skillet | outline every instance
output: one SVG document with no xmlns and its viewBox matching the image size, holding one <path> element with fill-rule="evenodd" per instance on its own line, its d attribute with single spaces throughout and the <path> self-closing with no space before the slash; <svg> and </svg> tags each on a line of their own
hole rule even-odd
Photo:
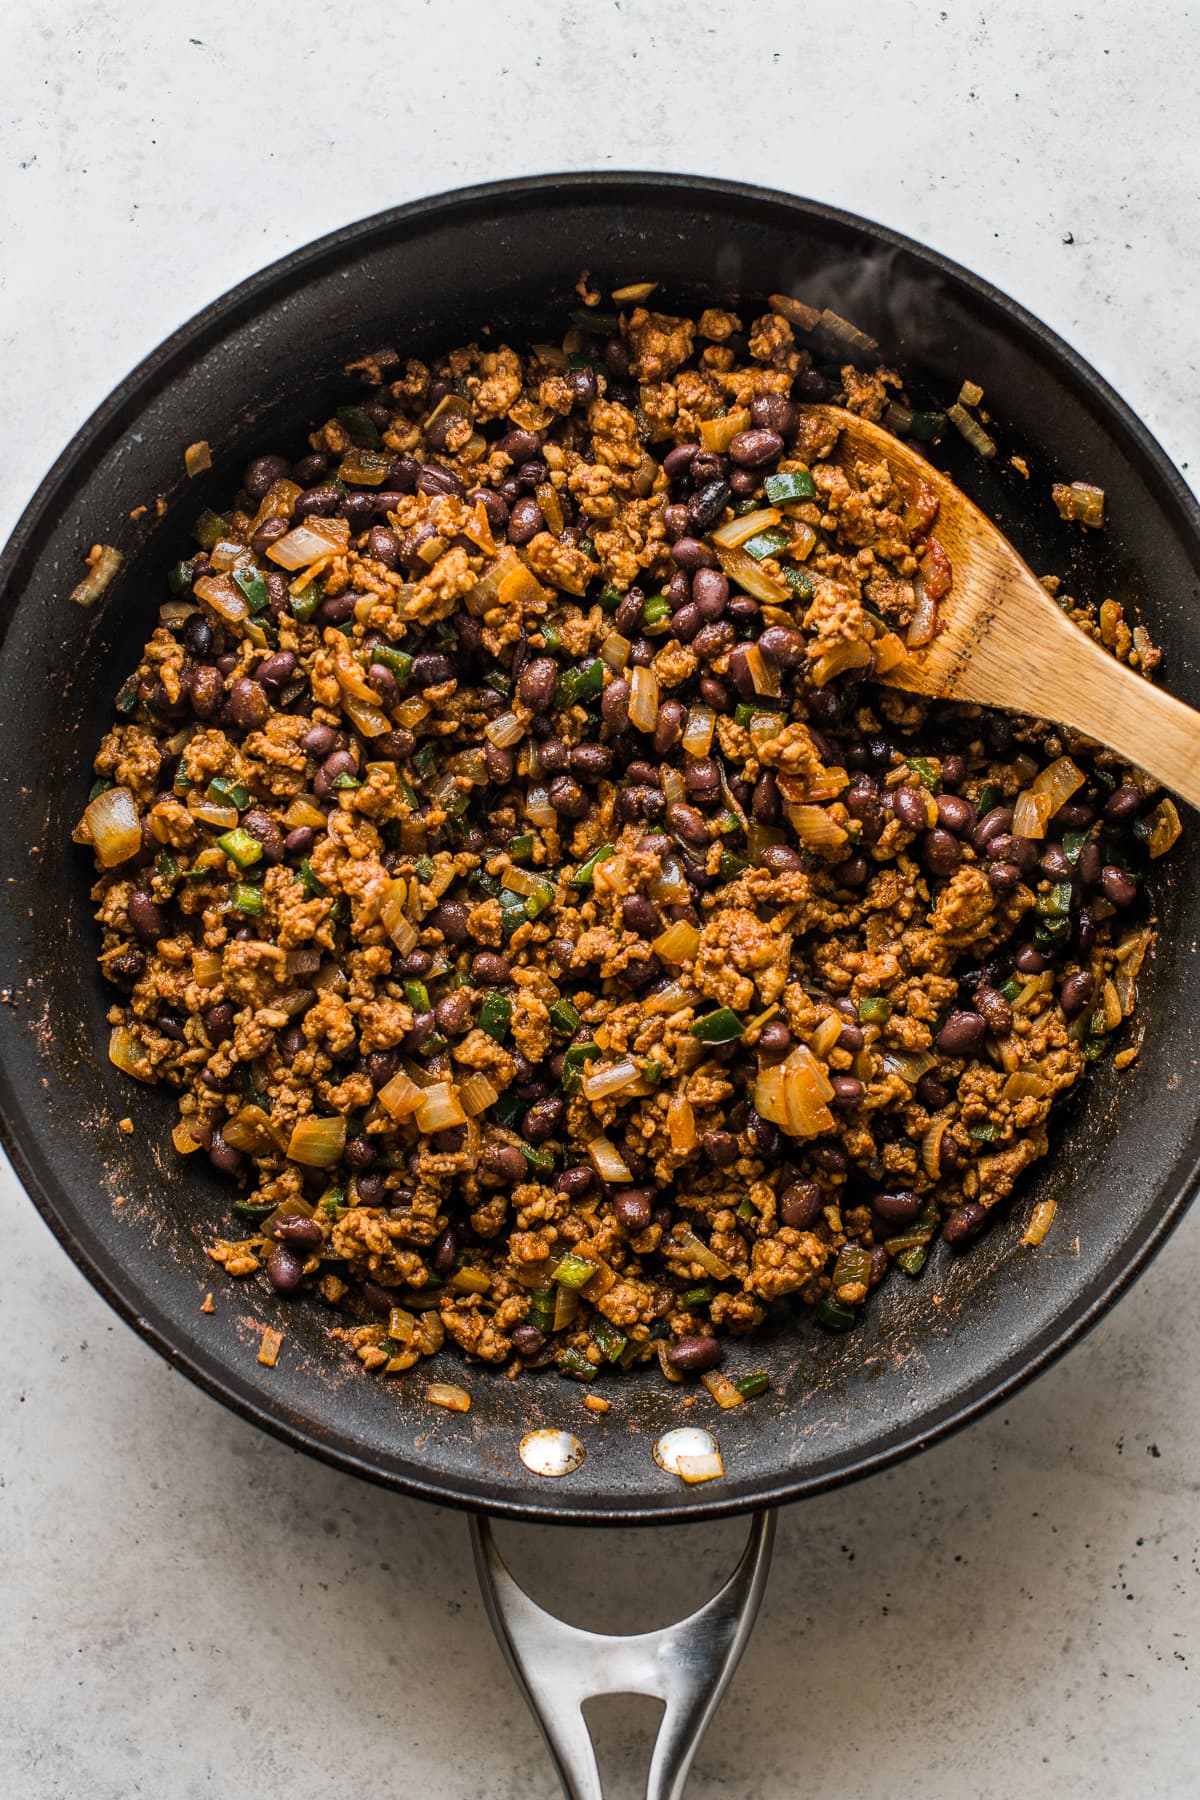
<svg viewBox="0 0 1200 1800">
<path fill-rule="evenodd" d="M 1151 880 L 1160 943 L 1141 984 L 1146 1037 L 1138 1062 L 1120 1076 L 1102 1062 L 1057 1125 L 1054 1150 L 1012 1207 L 964 1257 L 938 1243 L 919 1282 L 890 1277 L 856 1332 L 838 1338 L 800 1317 L 760 1341 L 770 1393 L 715 1420 L 727 1476 L 689 1489 L 654 1462 L 657 1435 L 681 1421 L 678 1392 L 649 1369 L 605 1385 L 613 1410 L 600 1422 L 583 1412 L 578 1389 L 550 1374 L 510 1382 L 488 1369 L 467 1369 L 473 1408 L 461 1416 L 427 1406 L 423 1380 L 396 1385 L 367 1377 L 329 1337 L 326 1308 L 223 1282 L 203 1247 L 228 1222 L 228 1187 L 172 1152 L 173 1097 L 129 1083 L 106 1060 L 108 994 L 95 966 L 89 860 L 69 842 L 115 694 L 201 507 L 228 493 L 251 455 L 288 444 L 356 391 L 343 363 L 384 344 L 425 356 L 492 330 L 525 342 L 560 331 L 582 268 L 603 288 L 655 277 L 665 311 L 784 291 L 837 311 L 874 336 L 924 402 L 945 406 L 966 377 L 983 384 L 1002 452 L 990 465 L 945 439 L 932 453 L 1035 567 L 1092 599 L 1115 593 L 1138 612 L 1165 653 L 1166 681 L 1182 700 L 1200 705 L 1200 510 L 1162 450 L 1106 383 L 1061 340 L 989 284 L 889 230 L 812 202 L 737 184 L 679 176 L 580 174 L 501 182 L 416 202 L 345 228 L 257 274 L 183 326 L 121 384 L 63 453 L 28 507 L 0 561 L 0 715 L 6 724 L 0 874 L 0 1130 L 27 1193 L 88 1279 L 157 1350 L 210 1393 L 285 1441 L 386 1487 L 483 1512 L 574 1524 L 683 1521 L 766 1508 L 877 1470 L 963 1424 L 1044 1368 L 1103 1314 L 1163 1242 L 1193 1194 L 1200 1155 L 1194 1072 L 1200 1049 L 1200 882 L 1192 830 Z M 571 1428 L 586 1442 L 583 1466 L 561 1481 L 531 1476 L 516 1451 L 531 1427 Z M 1109 524 L 1087 535 L 1059 520 L 1048 498 L 1051 481 L 1081 478 L 1106 488 Z M 91 611 L 68 600 L 94 541 L 124 552 L 119 576 Z M 1018 1243 L 1032 1202 L 1052 1195 L 1060 1205 L 1054 1232 L 1036 1253 Z M 760 1524 L 739 1593 L 762 1588 L 769 1527 Z M 262 1328 L 286 1323 L 285 1347 L 273 1370 L 256 1362 Z M 214 469 L 187 481 L 181 452 L 200 437 L 211 443 Z M 485 1531 L 478 1548 L 495 1606 L 503 1578 Z M 444 1351 L 429 1374 L 462 1381 L 463 1363 Z"/>
</svg>

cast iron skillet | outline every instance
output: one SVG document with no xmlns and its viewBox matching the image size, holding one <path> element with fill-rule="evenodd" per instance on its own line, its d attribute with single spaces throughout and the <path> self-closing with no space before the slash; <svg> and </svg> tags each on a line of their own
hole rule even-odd
<svg viewBox="0 0 1200 1800">
<path fill-rule="evenodd" d="M 356 389 L 341 365 L 383 344 L 419 353 L 460 344 L 489 327 L 528 340 L 560 330 L 578 272 L 587 267 L 602 286 L 657 276 L 662 305 L 696 307 L 728 295 L 791 291 L 857 321 L 934 401 L 952 401 L 964 376 L 984 384 L 1003 452 L 990 468 L 949 441 L 936 452 L 1038 569 L 1063 574 L 1079 591 L 1134 600 L 1165 650 L 1172 691 L 1200 705 L 1200 517 L 1180 478 L 1126 406 L 1072 350 L 989 285 L 896 234 L 823 206 L 730 183 L 648 175 L 576 175 L 499 183 L 411 204 L 340 231 L 246 282 L 182 328 L 129 377 L 75 438 L 33 499 L 0 563 L 0 714 L 6 725 L 0 851 L 0 1090 L 4 1143 L 31 1198 L 86 1276 L 146 1339 L 205 1389 L 287 1442 L 390 1487 L 444 1502 L 551 1521 L 656 1521 L 704 1518 L 792 1499 L 879 1468 L 957 1427 L 1040 1370 L 1094 1321 L 1146 1263 L 1180 1215 L 1195 1185 L 1200 1144 L 1191 1072 L 1200 1053 L 1200 884 L 1192 836 L 1151 882 L 1162 938 L 1143 986 L 1144 1050 L 1123 1077 L 1101 1064 L 1057 1132 L 1056 1150 L 1011 1212 L 965 1257 L 938 1246 L 919 1282 L 892 1275 L 855 1333 L 834 1337 L 804 1319 L 734 1354 L 736 1364 L 771 1369 L 770 1395 L 715 1419 L 728 1477 L 690 1490 L 655 1465 L 651 1445 L 678 1418 L 678 1395 L 655 1371 L 604 1384 L 613 1410 L 599 1422 L 582 1412 L 580 1389 L 550 1374 L 510 1381 L 444 1353 L 435 1372 L 470 1386 L 472 1411 L 455 1416 L 426 1405 L 424 1373 L 400 1383 L 367 1377 L 328 1336 L 328 1311 L 225 1280 L 204 1254 L 205 1240 L 228 1225 L 229 1188 L 170 1149 L 173 1098 L 121 1078 L 105 1058 L 107 992 L 95 968 L 89 859 L 69 842 L 89 788 L 91 756 L 200 507 L 231 489 L 250 455 L 289 443 Z M 521 1433 L 534 1425 L 572 1425 L 588 1444 L 584 1466 L 560 1482 L 533 1478 L 516 1456 Z M 1054 478 L 1100 482 L 1109 496 L 1109 527 L 1086 537 L 1057 521 L 1047 491 Z M 90 613 L 67 599 L 93 541 L 115 543 L 126 555 L 119 579 Z M 1037 1254 L 1017 1245 L 1032 1200 L 1053 1193 L 1061 1205 L 1053 1233 Z M 202 437 L 214 448 L 212 475 L 186 482 L 182 449 Z M 273 1371 L 255 1361 L 263 1324 L 287 1324 L 285 1347 Z M 1029 459 L 1028 481 L 1008 465 L 1014 451 Z"/>
</svg>

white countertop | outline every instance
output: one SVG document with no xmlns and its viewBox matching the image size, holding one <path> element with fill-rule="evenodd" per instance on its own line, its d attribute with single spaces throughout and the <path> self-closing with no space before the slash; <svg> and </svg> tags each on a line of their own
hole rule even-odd
<svg viewBox="0 0 1200 1800">
<path fill-rule="evenodd" d="M 1200 14 L 1175 0 L 1151 8 L 867 0 L 841 10 L 672 0 L 353 8 L 323 0 L 149 8 L 132 0 L 9 0 L 0 142 L 0 535 L 7 532 L 50 460 L 118 378 L 184 317 L 268 260 L 345 221 L 412 196 L 503 174 L 607 166 L 709 171 L 807 192 L 907 230 L 996 281 L 1070 339 L 1124 394 L 1179 463 L 1200 466 L 1196 69 Z M 322 1800 L 330 1793 L 552 1800 L 558 1791 L 536 1731 L 510 1684 L 477 1598 L 462 1518 L 384 1494 L 284 1450 L 176 1377 L 91 1293 L 6 1172 L 0 1184 L 5 1263 L 0 1336 L 0 1789 L 18 1800 Z M 695 1765 L 688 1797 L 787 1800 L 836 1792 L 873 1800 L 1195 1794 L 1200 1378 L 1200 1217 L 1192 1216 L 1138 1287 L 1082 1346 L 1009 1407 L 899 1470 L 787 1512 L 760 1625 Z M 737 1555 L 738 1525 L 634 1535 L 500 1528 L 501 1545 L 539 1594 L 602 1629 L 635 1629 L 693 1606 Z M 597 1710 L 613 1800 L 639 1795 L 651 1705 L 615 1699 Z"/>
</svg>

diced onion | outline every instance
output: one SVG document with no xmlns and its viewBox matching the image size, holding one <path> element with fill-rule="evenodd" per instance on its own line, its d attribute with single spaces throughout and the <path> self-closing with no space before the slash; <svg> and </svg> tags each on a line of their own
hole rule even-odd
<svg viewBox="0 0 1200 1800">
<path fill-rule="evenodd" d="M 677 1228 L 663 1247 L 669 1254 L 678 1254 L 699 1265 L 710 1275 L 719 1280 L 726 1280 L 732 1272 L 730 1266 L 701 1240 L 691 1228 L 685 1225 Z"/>
<path fill-rule="evenodd" d="M 499 1099 L 499 1091 L 486 1075 L 474 1072 L 462 1085 L 459 1091 L 459 1099 L 465 1113 L 470 1117 L 474 1117 L 484 1111 Z"/>
<path fill-rule="evenodd" d="M 221 1132 L 225 1141 L 234 1148 L 252 1155 L 270 1155 L 278 1149 L 271 1129 L 269 1114 L 262 1108 L 256 1105 L 245 1105 L 221 1126 Z"/>
<path fill-rule="evenodd" d="M 436 1082 L 422 1091 L 421 1100 L 415 1114 L 416 1124 L 423 1134 L 432 1134 L 467 1123 L 467 1115 L 460 1103 L 457 1093 L 449 1081 Z"/>
<path fill-rule="evenodd" d="M 180 1155 L 190 1155 L 202 1147 L 201 1142 L 194 1136 L 190 1124 L 185 1120 L 181 1120 L 172 1130 L 172 1142 L 175 1149 Z"/>
<path fill-rule="evenodd" d="M 909 1085 L 914 1087 L 921 1077 L 936 1065 L 937 1058 L 929 1051 L 886 1051 L 881 1059 L 885 1072 L 897 1075 Z"/>
<path fill-rule="evenodd" d="M 920 1151 L 922 1166 L 927 1176 L 934 1181 L 941 1178 L 941 1146 L 947 1127 L 945 1120 L 936 1120 L 923 1135 L 920 1141 Z"/>
<path fill-rule="evenodd" d="M 937 602 L 930 594 L 923 580 L 918 576 L 914 582 L 914 606 L 912 618 L 906 636 L 908 648 L 917 648 L 928 644 L 936 634 L 937 624 Z M 879 657 L 877 648 L 876 653 L 876 668 L 879 673 Z"/>
<path fill-rule="evenodd" d="M 1105 495 L 1104 490 L 1092 484 L 1077 481 L 1070 484 L 1054 483 L 1051 490 L 1053 502 L 1063 520 L 1076 521 L 1093 528 L 1103 527 Z"/>
<path fill-rule="evenodd" d="M 695 992 L 678 980 L 671 980 L 646 993 L 641 1002 L 641 1012 L 648 1016 L 669 1015 L 693 1004 L 696 998 Z"/>
<path fill-rule="evenodd" d="M 506 545 L 490 568 L 486 570 L 466 598 L 467 610 L 475 616 L 481 616 L 496 605 L 500 583 L 505 577 L 522 567 L 513 547 Z"/>
<path fill-rule="evenodd" d="M 609 1095 L 621 1092 L 637 1083 L 640 1078 L 640 1072 L 635 1062 L 630 1058 L 624 1058 L 614 1064 L 585 1075 L 582 1082 L 583 1095 L 590 1101 L 601 1099 Z"/>
<path fill-rule="evenodd" d="M 307 826 L 315 830 L 324 830 L 326 823 L 326 816 L 316 803 L 313 797 L 301 794 L 291 801 L 283 817 L 283 822 L 291 829 L 301 826 Z"/>
<path fill-rule="evenodd" d="M 526 796 L 525 811 L 527 818 L 533 823 L 542 827 L 556 825 L 558 814 L 550 802 L 546 788 L 539 785 L 529 788 Z"/>
<path fill-rule="evenodd" d="M 91 606 L 100 597 L 116 576 L 123 561 L 122 553 L 113 547 L 105 545 L 94 545 L 86 560 L 89 566 L 89 572 L 71 591 L 70 597 L 73 602 L 85 608 Z"/>
<path fill-rule="evenodd" d="M 729 412 L 714 419 L 702 421 L 699 427 L 700 440 L 704 450 L 724 454 L 735 436 L 750 427 L 752 420 L 751 412 L 745 408 L 732 408 Z"/>
<path fill-rule="evenodd" d="M 697 1139 L 693 1109 L 690 1102 L 683 1096 L 676 1096 L 668 1103 L 667 1116 L 668 1132 L 672 1151 L 678 1154 L 690 1152 L 695 1146 Z"/>
<path fill-rule="evenodd" d="M 524 727 L 513 711 L 506 711 L 490 722 L 484 728 L 484 734 L 493 745 L 499 748 L 507 748 L 519 742 L 524 733 Z"/>
<path fill-rule="evenodd" d="M 796 1046 L 783 1063 L 760 1070 L 756 1079 L 754 1105 L 761 1116 L 778 1125 L 790 1136 L 805 1138 L 816 1136 L 833 1128 L 833 1119 L 826 1103 L 833 1097 L 833 1089 L 822 1068 L 807 1045 Z"/>
<path fill-rule="evenodd" d="M 391 722 L 385 712 L 376 704 L 369 704 L 349 694 L 343 694 L 344 710 L 360 734 L 367 739 L 383 735 L 392 729 Z"/>
<path fill-rule="evenodd" d="M 223 539 L 218 541 L 208 553 L 209 560 L 219 572 L 232 572 L 239 564 L 252 560 L 246 546 L 235 540 Z"/>
<path fill-rule="evenodd" d="M 469 1393 L 458 1385 L 443 1383 L 431 1383 L 426 1390 L 426 1399 L 431 1403 L 456 1412 L 465 1413 L 470 1410 L 471 1400 Z"/>
<path fill-rule="evenodd" d="M 379 918 L 393 943 L 402 956 L 406 956 L 417 946 L 418 934 L 406 910 L 409 903 L 409 883 L 402 878 L 393 878 L 382 891 L 379 907 Z"/>
<path fill-rule="evenodd" d="M 638 666 L 632 671 L 629 710 L 630 723 L 643 732 L 653 732 L 657 720 L 659 704 L 659 683 L 654 668 Z"/>
<path fill-rule="evenodd" d="M 769 295 L 769 303 L 772 310 L 806 333 L 812 332 L 823 317 L 820 311 L 793 297 L 779 293 Z"/>
<path fill-rule="evenodd" d="M 249 608 L 246 598 L 227 574 L 202 577 L 194 583 L 193 593 L 202 600 L 227 624 L 239 625 L 247 618 Z"/>
<path fill-rule="evenodd" d="M 817 1059 L 826 1060 L 831 1050 L 837 1045 L 846 1022 L 838 1013 L 831 1013 L 826 1015 L 816 1029 L 810 1035 L 807 1041 Z"/>
<path fill-rule="evenodd" d="M 481 1269 L 465 1266 L 456 1271 L 450 1278 L 447 1285 L 458 1292 L 479 1294 L 491 1292 L 492 1278 Z"/>
<path fill-rule="evenodd" d="M 345 550 L 349 541 L 349 522 L 343 519 L 323 518 L 318 520 L 306 520 L 272 543 L 267 552 L 270 559 L 290 572 L 330 558 Z"/>
<path fill-rule="evenodd" d="M 692 895 L 682 868 L 674 856 L 668 855 L 662 859 L 661 873 L 649 882 L 649 892 L 652 899 L 659 903 L 671 905 L 688 905 L 691 901 Z"/>
<path fill-rule="evenodd" d="M 884 675 L 904 661 L 906 657 L 906 649 L 904 641 L 894 632 L 888 631 L 875 641 L 873 648 L 875 659 L 875 673 L 880 676 Z"/>
<path fill-rule="evenodd" d="M 1042 1098 L 1050 1091 L 1047 1081 L 1041 1076 L 1030 1070 L 1017 1070 L 1007 1077 L 1002 1092 L 1004 1100 L 1011 1103 L 1024 1098 Z"/>
<path fill-rule="evenodd" d="M 620 1152 L 607 1136 L 601 1135 L 591 1140 L 587 1147 L 588 1155 L 597 1174 L 602 1181 L 626 1185 L 632 1180 L 631 1173 Z"/>
<path fill-rule="evenodd" d="M 686 788 L 682 777 L 678 771 L 669 765 L 663 764 L 660 769 L 660 788 L 668 805 L 680 803 L 686 799 Z"/>
<path fill-rule="evenodd" d="M 231 805 L 198 797 L 189 802 L 189 810 L 194 818 L 221 831 L 235 829 L 239 823 L 239 814 L 237 808 Z"/>
<path fill-rule="evenodd" d="M 682 738 L 682 744 L 686 753 L 694 757 L 707 757 L 712 741 L 716 717 L 714 709 L 706 704 L 697 704 L 689 709 L 687 723 Z"/>
<path fill-rule="evenodd" d="M 757 644 L 750 644 L 744 647 L 745 663 L 750 672 L 754 688 L 756 693 L 770 698 L 779 697 L 782 691 L 780 672 L 777 666 L 767 660 L 763 655 Z"/>
<path fill-rule="evenodd" d="M 996 455 L 996 444 L 978 421 L 960 403 L 956 402 L 947 409 L 947 417 L 976 452 L 987 459 Z"/>
<path fill-rule="evenodd" d="M 1051 795 L 1044 793 L 1036 793 L 1031 790 L 1024 790 L 1017 798 L 1014 808 L 1013 831 L 1015 835 L 1038 839 L 1045 836 L 1046 825 L 1055 808 Z"/>
<path fill-rule="evenodd" d="M 1049 1231 L 1057 1210 L 1057 1202 L 1052 1199 L 1039 1202 L 1034 1206 L 1029 1223 L 1021 1240 L 1023 1244 L 1035 1247 L 1043 1241 Z"/>
<path fill-rule="evenodd" d="M 115 867 L 138 853 L 142 846 L 141 826 L 136 803 L 132 791 L 122 785 L 104 791 L 89 803 L 84 812 L 83 820 L 100 863 L 106 868 Z"/>
<path fill-rule="evenodd" d="M 792 526 L 791 541 L 788 547 L 788 553 L 792 559 L 802 562 L 806 561 L 817 543 L 817 532 L 805 521 L 794 521 Z"/>
<path fill-rule="evenodd" d="M 849 840 L 846 831 L 836 823 L 821 805 L 801 804 L 787 807 L 788 817 L 802 844 L 819 855 L 827 856 L 840 852 Z"/>
<path fill-rule="evenodd" d="M 1085 782 L 1086 777 L 1070 757 L 1064 756 L 1058 758 L 1039 773 L 1031 784 L 1032 792 L 1049 794 L 1054 802 L 1052 813 L 1056 811 L 1072 797 Z"/>
<path fill-rule="evenodd" d="M 729 1410 L 744 1403 L 744 1397 L 732 1381 L 719 1370 L 710 1370 L 701 1375 L 701 1383 L 720 1407 L 724 1410 Z"/>
<path fill-rule="evenodd" d="M 125 1026 L 117 1025 L 112 1030 L 109 1043 L 109 1057 L 111 1062 L 124 1073 L 146 1083 L 155 1083 L 156 1077 L 147 1050 L 131 1033 Z"/>
<path fill-rule="evenodd" d="M 680 964 L 694 959 L 699 946 L 700 938 L 699 929 L 685 920 L 678 920 L 668 926 L 652 941 L 652 949 L 664 961 Z"/>
<path fill-rule="evenodd" d="M 308 1167 L 321 1168 L 331 1167 L 339 1161 L 345 1144 L 347 1127 L 345 1117 L 320 1118 L 309 1116 L 298 1121 L 293 1129 L 286 1153 L 289 1159 Z"/>
<path fill-rule="evenodd" d="M 514 864 L 505 870 L 501 885 L 505 890 L 516 893 L 525 898 L 529 898 L 538 893 L 545 884 L 545 878 L 529 869 Z"/>
<path fill-rule="evenodd" d="M 1148 852 L 1151 859 L 1156 859 L 1169 851 L 1179 839 L 1182 829 L 1177 809 L 1170 797 L 1163 797 L 1148 818 L 1149 834 L 1147 841 Z"/>
<path fill-rule="evenodd" d="M 864 639 L 852 639 L 839 642 L 816 658 L 812 664 L 810 675 L 814 686 L 822 687 L 836 676 L 851 668 L 866 666 L 872 659 L 872 648 Z"/>
<path fill-rule="evenodd" d="M 401 1069 L 378 1091 L 377 1098 L 391 1117 L 397 1119 L 409 1117 L 421 1103 L 424 1091 Z"/>
<path fill-rule="evenodd" d="M 879 347 L 878 342 L 852 323 L 826 307 L 820 314 L 819 323 L 822 328 L 833 336 L 846 343 L 852 348 L 866 354 L 875 353 Z"/>
<path fill-rule="evenodd" d="M 631 649 L 631 641 L 615 631 L 608 634 L 601 644 L 599 650 L 599 656 L 610 669 L 619 674 L 628 666 Z"/>
<path fill-rule="evenodd" d="M 715 546 L 730 549 L 738 547 L 760 531 L 778 525 L 781 521 L 782 515 L 777 507 L 769 506 L 727 521 L 711 533 L 712 541 Z"/>
<path fill-rule="evenodd" d="M 196 949 L 192 956 L 193 978 L 196 984 L 204 988 L 210 988 L 218 983 L 221 977 L 222 959 L 220 952 Z"/>
<path fill-rule="evenodd" d="M 783 582 L 772 577 L 741 547 L 727 548 L 718 544 L 717 553 L 722 569 L 729 579 L 736 582 L 742 589 L 765 604 L 788 606 L 795 600 L 791 589 Z"/>
<path fill-rule="evenodd" d="M 250 524 L 247 536 L 252 537 L 270 518 L 290 516 L 295 503 L 303 491 L 299 485 L 287 479 L 281 479 L 273 484 L 261 502 Z"/>
<path fill-rule="evenodd" d="M 414 696 L 405 700 L 395 710 L 394 716 L 397 722 L 407 729 L 413 730 L 428 716 L 432 709 L 426 700 Z"/>
<path fill-rule="evenodd" d="M 655 1348 L 663 1375 L 670 1382 L 674 1384 L 681 1384 L 684 1376 L 670 1364 L 669 1357 L 669 1346 L 666 1341 L 660 1339 L 655 1342 Z M 678 1472 L 673 1467 L 671 1472 Z"/>
</svg>

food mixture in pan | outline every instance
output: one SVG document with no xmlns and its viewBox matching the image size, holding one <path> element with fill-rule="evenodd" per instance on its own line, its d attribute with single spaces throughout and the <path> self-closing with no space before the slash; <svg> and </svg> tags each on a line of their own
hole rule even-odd
<svg viewBox="0 0 1200 1800">
<path fill-rule="evenodd" d="M 1036 720 L 915 698 L 887 685 L 888 670 L 931 638 L 954 574 L 937 537 L 936 497 L 866 465 L 848 475 L 830 461 L 835 431 L 809 404 L 827 398 L 918 439 L 936 437 L 946 420 L 918 411 L 852 326 L 779 296 L 765 310 L 666 317 L 633 291 L 609 315 L 591 292 L 557 341 L 522 351 L 483 339 L 429 365 L 382 351 L 350 367 L 360 391 L 298 446 L 254 459 L 221 512 L 204 511 L 94 764 L 98 781 L 76 837 L 94 848 L 115 1064 L 180 1090 L 175 1150 L 207 1159 L 238 1187 L 213 1257 L 227 1272 L 327 1302 L 331 1324 L 368 1368 L 400 1372 L 451 1340 L 471 1357 L 515 1370 L 550 1366 L 581 1381 L 655 1360 L 669 1381 L 698 1372 L 725 1405 L 766 1386 L 741 1338 L 784 1308 L 807 1307 L 830 1329 L 853 1327 L 880 1281 L 918 1276 L 935 1238 L 966 1246 L 1047 1147 L 1052 1110 L 1097 1056 L 1135 1057 L 1135 979 L 1152 937 L 1138 898 L 1144 864 L 1179 835 L 1174 806 L 1114 756 Z M 1111 600 L 1094 616 L 1059 596 L 1081 626 L 1148 673 L 1157 655 Z M 961 395 L 950 419 L 973 441 L 991 442 Z"/>
</svg>

